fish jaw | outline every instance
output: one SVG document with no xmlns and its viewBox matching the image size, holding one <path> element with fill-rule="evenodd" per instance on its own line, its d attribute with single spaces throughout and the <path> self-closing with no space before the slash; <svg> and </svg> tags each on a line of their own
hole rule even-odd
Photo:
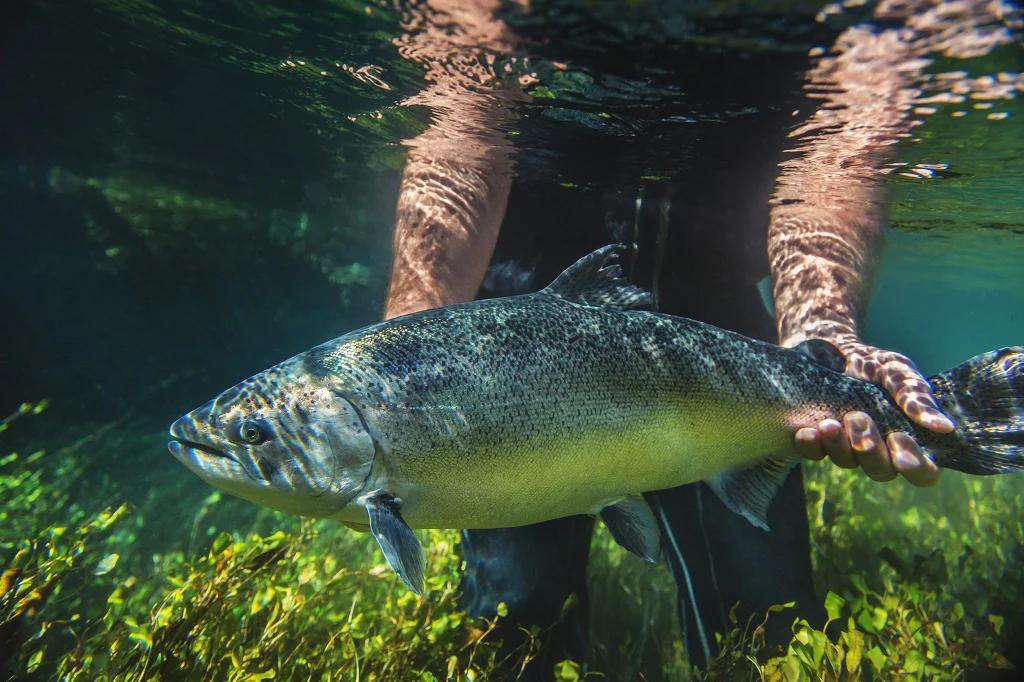
<svg viewBox="0 0 1024 682">
<path fill-rule="evenodd" d="M 169 452 L 188 469 L 208 484 L 236 496 L 253 500 L 260 496 L 260 492 L 271 485 L 269 478 L 262 473 L 266 470 L 256 465 L 244 466 L 239 455 L 207 435 L 201 425 L 204 421 L 197 413 L 209 412 L 206 405 L 181 417 L 170 426 L 169 433 L 173 439 L 167 445 Z"/>
<path fill-rule="evenodd" d="M 346 412 L 354 409 L 345 401 L 322 407 L 321 411 L 330 412 L 326 421 L 311 420 L 300 427 L 296 421 L 285 423 L 291 413 L 287 407 L 275 412 L 266 409 L 239 417 L 239 387 L 235 387 L 178 419 L 170 427 L 169 453 L 207 484 L 232 495 L 277 510 L 304 516 L 327 517 L 347 509 L 361 492 L 372 468 L 373 445 L 368 435 L 347 433 L 329 418 L 343 412 L 349 421 L 356 419 Z M 239 442 L 238 425 L 256 421 L 268 436 L 264 441 L 253 443 Z M 286 431 L 293 437 L 281 438 Z"/>
</svg>

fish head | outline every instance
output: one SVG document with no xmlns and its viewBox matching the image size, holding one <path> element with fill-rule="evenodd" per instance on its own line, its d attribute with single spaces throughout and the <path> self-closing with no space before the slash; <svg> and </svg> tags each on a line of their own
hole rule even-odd
<svg viewBox="0 0 1024 682">
<path fill-rule="evenodd" d="M 171 426 L 168 449 L 179 461 L 209 484 L 231 494 L 278 510 L 309 516 L 343 516 L 365 486 L 372 469 L 376 446 L 357 407 L 318 377 L 303 371 L 301 363 L 289 361 L 249 378 L 175 421 Z"/>
</svg>

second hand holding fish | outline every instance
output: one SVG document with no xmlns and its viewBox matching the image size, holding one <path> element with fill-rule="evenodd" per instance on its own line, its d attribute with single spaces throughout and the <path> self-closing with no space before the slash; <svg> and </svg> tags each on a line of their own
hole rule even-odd
<svg viewBox="0 0 1024 682">
<path fill-rule="evenodd" d="M 867 475 L 877 481 L 889 481 L 900 475 L 916 486 L 928 486 L 936 484 L 942 471 L 921 449 L 913 439 L 900 432 L 890 433 L 884 438 L 868 415 L 858 410 L 841 416 L 842 422 L 832 418 L 823 420 L 815 427 L 803 427 L 793 435 L 797 452 L 808 459 L 820 460 L 827 456 L 838 466 L 849 469 L 861 466 Z M 938 408 L 930 385 L 908 358 L 903 355 L 864 344 L 851 335 L 834 344 L 846 357 L 846 374 L 882 386 L 911 420 L 922 427 L 938 433 L 951 433 L 956 426 Z"/>
</svg>

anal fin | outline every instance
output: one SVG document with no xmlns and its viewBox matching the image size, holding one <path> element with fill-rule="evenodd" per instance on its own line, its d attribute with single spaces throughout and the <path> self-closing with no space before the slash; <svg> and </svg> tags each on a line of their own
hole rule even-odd
<svg viewBox="0 0 1024 682">
<path fill-rule="evenodd" d="M 392 495 L 382 493 L 366 499 L 364 504 L 369 516 L 369 528 L 389 564 L 407 586 L 418 595 L 422 593 L 424 566 L 424 552 L 417 538 L 400 513 L 401 502 Z"/>
<path fill-rule="evenodd" d="M 729 509 L 743 516 L 754 525 L 765 530 L 769 530 L 767 519 L 769 508 L 790 471 L 798 460 L 786 457 L 774 457 L 765 460 L 751 467 L 727 471 L 705 481 Z"/>
<path fill-rule="evenodd" d="M 647 561 L 656 563 L 660 548 L 660 534 L 657 523 L 647 502 L 640 495 L 633 495 L 606 506 L 600 510 L 599 515 L 612 536 L 619 545 Z"/>
</svg>

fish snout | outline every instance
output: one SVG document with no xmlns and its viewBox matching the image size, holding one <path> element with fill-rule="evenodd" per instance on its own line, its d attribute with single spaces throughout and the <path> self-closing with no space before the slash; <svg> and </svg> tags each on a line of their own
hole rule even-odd
<svg viewBox="0 0 1024 682">
<path fill-rule="evenodd" d="M 196 464 L 211 457 L 233 459 L 230 454 L 223 449 L 224 445 L 215 435 L 213 417 L 214 401 L 210 401 L 175 420 L 168 429 L 172 439 L 168 444 L 168 450 L 176 457 L 187 464 Z"/>
<path fill-rule="evenodd" d="M 169 432 L 172 437 L 181 440 L 196 440 L 200 433 L 208 429 L 212 424 L 212 410 L 214 401 L 210 401 L 179 418 L 171 424 Z"/>
</svg>

